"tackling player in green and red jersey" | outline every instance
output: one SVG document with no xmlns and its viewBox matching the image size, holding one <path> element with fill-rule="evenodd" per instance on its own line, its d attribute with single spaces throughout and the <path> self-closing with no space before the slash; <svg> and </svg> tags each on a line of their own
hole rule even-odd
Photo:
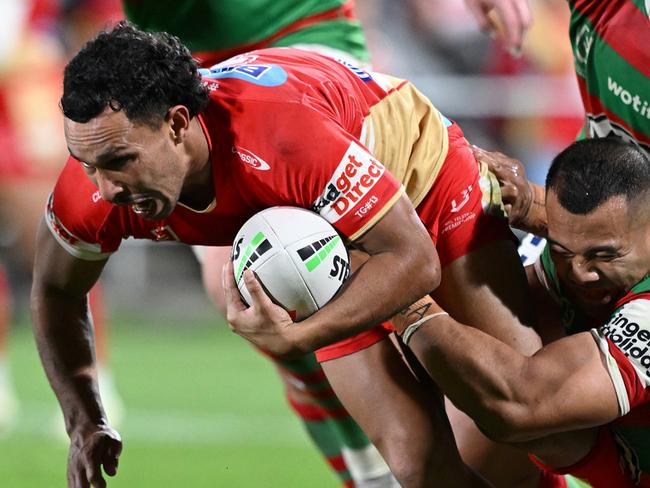
<svg viewBox="0 0 650 488">
<path fill-rule="evenodd" d="M 547 329 L 563 324 L 565 336 L 552 342 L 531 357 L 524 357 L 509 347 L 446 316 L 435 304 L 429 302 L 423 318 L 403 334 L 410 346 L 451 399 L 471 415 L 478 424 L 495 439 L 515 444 L 535 455 L 537 463 L 549 472 L 573 475 L 588 482 L 595 488 L 650 488 L 650 160 L 638 146 L 612 138 L 577 141 L 555 158 L 547 178 L 548 248 L 529 274 L 529 280 L 535 288 L 541 325 Z"/>
<path fill-rule="evenodd" d="M 650 49 L 645 41 L 650 35 L 649 3 L 642 0 L 612 0 L 608 1 L 586 0 L 569 0 L 571 12 L 570 25 L 570 34 L 578 83 L 585 110 L 584 136 L 592 138 L 614 135 L 639 145 L 646 153 L 650 153 Z"/>
<path fill-rule="evenodd" d="M 568 0 L 571 13 L 569 34 L 573 50 L 575 68 L 585 112 L 585 123 L 580 137 L 594 138 L 616 136 L 641 148 L 646 154 L 650 154 L 650 50 L 645 40 L 650 38 L 650 4 L 642 0 Z M 477 150 L 478 159 L 484 158 L 500 181 L 503 198 L 511 225 L 542 237 L 546 235 L 545 195 L 544 188 L 526 180 L 524 167 L 520 162 L 497 154 L 490 155 Z M 524 262 L 531 265 L 544 249 L 544 239 L 534 239 L 529 236 L 524 243 L 532 245 L 527 248 Z"/>
</svg>

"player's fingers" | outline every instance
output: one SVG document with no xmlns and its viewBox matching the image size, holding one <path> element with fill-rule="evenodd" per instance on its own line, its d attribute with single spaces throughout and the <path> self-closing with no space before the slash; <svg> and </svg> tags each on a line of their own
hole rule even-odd
<svg viewBox="0 0 650 488">
<path fill-rule="evenodd" d="M 523 26 L 517 9 L 514 4 L 520 0 L 501 0 L 495 6 L 496 12 L 503 27 L 505 46 L 512 55 L 519 55 L 523 36 Z"/>
<path fill-rule="evenodd" d="M 88 480 L 85 472 L 85 468 L 81 461 L 79 457 L 73 456 L 70 461 L 68 465 L 67 477 L 68 479 L 68 488 L 90 488 L 90 484 Z"/>
<path fill-rule="evenodd" d="M 87 484 L 84 486 L 81 481 L 81 477 L 79 473 L 76 469 L 69 469 L 67 477 L 68 479 L 68 488 L 85 488 L 88 486 Z"/>
<path fill-rule="evenodd" d="M 519 190 L 515 186 L 508 184 L 501 187 L 501 197 L 504 203 L 514 204 L 517 199 L 519 195 Z"/>
<path fill-rule="evenodd" d="M 93 488 L 106 488 L 107 486 L 106 482 L 103 477 L 99 468 L 97 470 L 90 473 L 87 472 L 87 476 L 90 482 L 90 486 Z"/>
<path fill-rule="evenodd" d="M 246 308 L 245 304 L 241 301 L 234 276 L 233 265 L 231 261 L 227 260 L 226 264 L 223 267 L 222 274 L 223 286 L 226 300 L 227 312 L 229 314 L 233 312 L 244 310 Z"/>
<path fill-rule="evenodd" d="M 470 145 L 473 154 L 477 161 L 487 164 L 489 169 L 492 170 L 494 165 L 495 166 L 503 163 L 507 158 L 506 156 L 499 152 L 493 151 L 488 151 L 474 145 Z"/>
<path fill-rule="evenodd" d="M 524 175 L 523 171 L 515 161 L 509 160 L 503 160 L 499 161 L 495 161 L 489 165 L 489 168 L 501 184 L 505 182 L 514 182 L 518 178 Z"/>
<path fill-rule="evenodd" d="M 488 13 L 489 9 L 486 9 L 480 0 L 466 0 L 466 4 L 476 21 L 480 30 L 486 32 L 494 32 L 495 27 L 491 19 L 489 18 Z"/>
<path fill-rule="evenodd" d="M 107 475 L 112 476 L 116 475 L 119 462 L 119 458 L 122 448 L 121 442 L 110 441 L 106 450 L 106 454 L 102 464 L 103 468 Z"/>
<path fill-rule="evenodd" d="M 93 488 L 101 487 L 102 488 L 106 488 L 99 485 L 95 484 L 93 480 L 94 474 L 93 468 L 89 464 L 85 464 L 83 471 L 79 473 L 78 479 L 80 488 L 89 488 L 93 485 Z"/>
<path fill-rule="evenodd" d="M 106 488 L 106 483 L 102 476 L 101 467 L 101 462 L 104 455 L 105 448 L 101 445 L 96 445 L 91 454 L 85 456 L 85 477 L 93 488 Z"/>
<path fill-rule="evenodd" d="M 523 30 L 523 36 L 525 35 L 532 25 L 533 21 L 533 17 L 531 9 L 529 0 L 515 0 L 515 7 L 518 12 Z M 523 37 L 522 39 L 523 44 Z"/>
<path fill-rule="evenodd" d="M 273 303 L 266 293 L 261 284 L 251 269 L 244 272 L 244 283 L 251 297 L 252 302 L 252 306 L 261 310 L 273 306 Z"/>
</svg>

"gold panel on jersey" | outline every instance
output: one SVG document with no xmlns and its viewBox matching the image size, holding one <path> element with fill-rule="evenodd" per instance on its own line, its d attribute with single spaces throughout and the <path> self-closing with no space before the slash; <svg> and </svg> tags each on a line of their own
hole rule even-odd
<svg viewBox="0 0 650 488">
<path fill-rule="evenodd" d="M 409 198 L 415 207 L 419 204 L 432 186 L 446 157 L 448 150 L 448 140 L 447 131 L 441 114 L 426 97 L 422 94 L 408 81 L 373 72 L 373 77 L 389 91 L 388 95 L 370 109 L 370 114 L 366 117 L 360 141 L 385 165 L 395 178 L 402 182 Z"/>
</svg>

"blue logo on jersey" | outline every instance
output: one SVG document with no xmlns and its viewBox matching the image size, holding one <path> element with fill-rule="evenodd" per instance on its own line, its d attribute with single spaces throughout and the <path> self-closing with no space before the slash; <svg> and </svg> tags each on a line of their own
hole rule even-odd
<svg viewBox="0 0 650 488">
<path fill-rule="evenodd" d="M 246 64 L 244 65 L 228 65 L 224 66 L 218 65 L 214 66 L 209 69 L 200 69 L 199 72 L 202 77 L 213 79 L 234 78 L 250 82 L 257 85 L 270 87 L 282 85 L 286 80 L 288 76 L 285 70 L 277 65 Z"/>
<path fill-rule="evenodd" d="M 369 82 L 373 79 L 369 73 L 353 64 L 345 60 L 341 59 L 337 59 L 338 62 L 343 65 L 349 69 L 364 82 Z"/>
</svg>

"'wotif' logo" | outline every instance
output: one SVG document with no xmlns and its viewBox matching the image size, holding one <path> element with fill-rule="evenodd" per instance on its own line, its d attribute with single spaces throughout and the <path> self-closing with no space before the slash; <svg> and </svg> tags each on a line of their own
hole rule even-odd
<svg viewBox="0 0 650 488">
<path fill-rule="evenodd" d="M 333 250 L 340 240 L 340 236 L 336 235 L 327 237 L 314 242 L 302 248 L 297 250 L 297 252 L 309 272 L 310 272 L 317 268 Z"/>
<path fill-rule="evenodd" d="M 262 232 L 258 232 L 244 250 L 236 274 L 236 281 L 239 282 L 244 271 L 250 267 L 253 263 L 272 248 L 272 244 L 268 240 Z"/>
<path fill-rule="evenodd" d="M 242 162 L 251 167 L 257 170 L 265 171 L 270 169 L 270 165 L 265 161 L 261 158 L 250 151 L 246 149 L 238 147 L 232 146 L 231 152 L 236 154 Z"/>
</svg>

